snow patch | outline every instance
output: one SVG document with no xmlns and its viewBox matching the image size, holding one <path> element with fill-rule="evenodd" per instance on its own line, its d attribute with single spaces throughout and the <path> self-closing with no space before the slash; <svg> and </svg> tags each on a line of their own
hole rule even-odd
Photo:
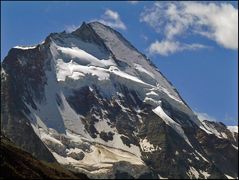
<svg viewBox="0 0 239 180">
<path fill-rule="evenodd" d="M 232 144 L 233 147 L 237 150 L 238 150 L 238 147 Z"/>
<path fill-rule="evenodd" d="M 170 93 L 168 89 L 158 84 L 157 85 L 157 89 L 161 91 L 162 92 L 163 92 L 168 95 L 171 99 L 173 99 L 178 102 L 182 104 L 184 104 L 182 100 L 178 97 L 177 97 L 171 93 Z"/>
<path fill-rule="evenodd" d="M 122 105 L 122 104 L 119 99 L 115 99 L 115 102 L 121 107 L 122 111 L 127 113 L 127 111 L 132 111 L 130 109 Z"/>
<path fill-rule="evenodd" d="M 58 144 L 63 146 L 63 143 L 62 145 L 61 141 L 58 140 L 53 137 L 49 134 L 45 133 L 47 132 L 45 131 L 44 130 L 40 128 L 39 131 L 40 139 L 44 140 L 42 141 L 45 142 L 45 140 L 51 141 L 53 143 Z"/>
<path fill-rule="evenodd" d="M 158 175 L 159 179 L 169 179 L 165 177 L 162 177 L 159 173 Z"/>
<path fill-rule="evenodd" d="M 199 173 L 194 167 L 190 166 L 189 171 L 186 173 L 188 174 L 190 178 L 194 178 L 198 179 L 200 174 Z"/>
<path fill-rule="evenodd" d="M 226 134 L 223 132 L 218 132 L 214 125 L 212 124 L 208 124 L 203 121 L 201 121 L 202 125 L 203 126 L 199 126 L 199 127 L 209 134 L 214 134 L 216 136 L 221 139 L 226 139 L 228 138 Z"/>
<path fill-rule="evenodd" d="M 161 101 L 158 101 L 148 97 L 145 97 L 144 101 L 142 102 L 145 102 L 149 104 L 155 105 L 156 106 L 160 105 Z"/>
<path fill-rule="evenodd" d="M 227 127 L 230 131 L 234 133 L 238 133 L 238 126 L 227 126 Z"/>
<path fill-rule="evenodd" d="M 135 76 L 133 76 L 122 71 L 118 70 L 119 71 L 113 71 L 114 74 L 124 78 L 127 79 L 132 80 L 130 81 L 135 81 L 135 82 L 143 84 L 149 86 L 153 86 L 149 84 L 144 82 L 137 77 Z"/>
<path fill-rule="evenodd" d="M 107 133 L 108 132 L 116 132 L 117 131 L 116 128 L 111 128 L 110 125 L 109 126 L 107 122 L 109 122 L 105 119 L 102 119 L 98 118 L 99 121 L 94 124 L 94 126 L 97 130 L 99 132 L 103 131 Z"/>
<path fill-rule="evenodd" d="M 154 147 L 154 145 L 149 142 L 145 137 L 144 139 L 140 139 L 140 146 L 142 150 L 142 151 L 147 152 L 152 152 L 155 151 L 160 150 L 162 149 L 158 146 Z"/>
<path fill-rule="evenodd" d="M 161 106 L 158 106 L 158 107 L 152 110 L 155 114 L 156 114 L 161 118 L 163 119 L 165 123 L 174 129 L 188 144 L 193 148 L 193 147 L 185 134 L 184 131 L 181 126 L 167 115 L 164 111 Z"/>
<path fill-rule="evenodd" d="M 196 150 L 194 151 L 205 161 L 209 163 L 209 161 L 200 153 Z"/>
<path fill-rule="evenodd" d="M 134 64 L 134 67 L 141 72 L 145 73 L 152 77 L 153 78 L 155 78 L 154 74 L 150 72 L 144 68 L 139 64 Z"/>
<path fill-rule="evenodd" d="M 206 180 L 210 175 L 209 173 L 205 171 L 199 170 L 201 174 L 205 177 Z"/>
<path fill-rule="evenodd" d="M 32 49 L 36 48 L 37 45 L 33 46 L 17 46 L 13 47 L 16 49 L 20 49 L 25 50 Z"/>
<path fill-rule="evenodd" d="M 73 165 L 76 169 L 80 170 L 84 170 L 91 174 L 97 174 L 110 172 L 112 168 L 114 163 L 122 161 L 125 161 L 130 163 L 134 165 L 145 166 L 144 162 L 138 157 L 133 154 L 129 153 L 129 152 L 114 148 L 105 146 L 100 144 L 95 143 L 93 144 L 95 145 L 91 144 L 91 151 L 89 152 L 84 152 L 84 156 L 82 160 L 76 160 L 70 157 L 64 157 L 54 152 L 53 153 L 54 157 L 56 158 L 59 163 L 67 165 Z M 67 152 L 77 152 L 82 151 L 77 149 L 72 149 Z"/>
<path fill-rule="evenodd" d="M 148 96 L 151 95 L 158 96 L 158 94 L 153 91 L 151 91 L 145 94 Z"/>
<path fill-rule="evenodd" d="M 223 132 L 221 132 L 222 137 L 225 139 L 227 139 L 228 138 L 226 134 Z"/>
<path fill-rule="evenodd" d="M 55 152 L 52 152 L 53 155 L 59 163 L 64 165 L 71 164 L 78 164 L 78 160 L 76 160 L 71 157 L 65 157 L 61 156 Z"/>
<path fill-rule="evenodd" d="M 71 61 L 67 63 L 62 60 L 63 59 L 59 59 L 58 58 L 56 67 L 57 71 L 57 80 L 60 81 L 65 81 L 66 79 L 66 77 L 68 77 L 75 80 L 82 79 L 80 78 L 87 76 L 85 75 L 89 74 L 93 76 L 97 76 L 98 78 L 98 80 L 108 80 L 109 78 L 109 74 L 108 74 L 106 69 L 98 67 L 92 66 L 88 66 L 80 65 L 72 61 Z"/>
<path fill-rule="evenodd" d="M 226 174 L 223 174 L 229 179 L 237 179 L 239 178 L 235 178 Z"/>
</svg>

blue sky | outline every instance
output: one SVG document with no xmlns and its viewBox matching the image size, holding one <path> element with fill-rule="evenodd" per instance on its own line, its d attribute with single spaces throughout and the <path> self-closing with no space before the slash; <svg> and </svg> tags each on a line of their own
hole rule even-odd
<svg viewBox="0 0 239 180">
<path fill-rule="evenodd" d="M 1 61 L 6 55 L 10 48 L 19 45 L 30 45 L 39 43 L 44 40 L 47 35 L 52 32 L 72 31 L 76 28 L 84 21 L 88 22 L 94 20 L 98 20 L 113 27 L 120 32 L 138 49 L 144 53 L 158 66 L 160 70 L 174 85 L 180 93 L 183 98 L 193 110 L 199 113 L 200 117 L 221 121 L 228 125 L 234 125 L 238 123 L 238 46 L 238 6 L 237 2 L 212 2 L 206 4 L 202 2 L 177 3 L 163 2 L 124 2 L 120 1 L 110 2 L 6 2 L 1 2 Z"/>
</svg>

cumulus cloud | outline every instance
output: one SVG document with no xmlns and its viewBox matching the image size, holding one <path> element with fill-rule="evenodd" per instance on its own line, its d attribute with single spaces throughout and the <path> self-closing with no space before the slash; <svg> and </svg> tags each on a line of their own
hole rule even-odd
<svg viewBox="0 0 239 180">
<path fill-rule="evenodd" d="M 107 9 L 98 21 L 113 28 L 119 29 L 126 30 L 126 26 L 122 21 L 118 13 L 118 12 L 108 9 Z"/>
<path fill-rule="evenodd" d="M 90 21 L 98 21 L 104 24 L 113 28 L 122 29 L 122 30 L 126 30 L 126 26 L 125 25 L 121 20 L 120 16 L 119 16 L 118 12 L 108 9 L 107 9 L 101 17 L 100 19 L 94 19 Z M 79 28 L 81 26 L 79 25 L 67 25 L 65 28 L 66 32 L 72 32 Z"/>
<path fill-rule="evenodd" d="M 181 43 L 177 41 L 164 40 L 160 42 L 158 41 L 156 41 L 150 45 L 149 49 L 148 49 L 150 54 L 161 54 L 159 55 L 167 56 L 167 55 L 186 50 L 195 50 L 199 49 L 206 48 L 208 47 L 201 44 L 195 44 L 197 43 L 192 44 L 189 44 Z"/>
<path fill-rule="evenodd" d="M 213 117 L 211 116 L 206 113 L 200 112 L 194 112 L 197 116 L 199 120 L 204 121 L 202 120 L 215 121 L 213 122 L 218 121 Z"/>
<path fill-rule="evenodd" d="M 145 10 L 140 14 L 140 22 L 144 22 L 148 24 L 155 29 L 155 31 L 164 35 L 165 39 L 172 41 L 179 37 L 183 35 L 196 34 L 203 36 L 210 39 L 214 41 L 222 47 L 235 50 L 238 49 L 238 10 L 234 6 L 229 3 L 221 3 L 189 2 L 155 2 L 152 7 L 143 9 Z"/>
</svg>

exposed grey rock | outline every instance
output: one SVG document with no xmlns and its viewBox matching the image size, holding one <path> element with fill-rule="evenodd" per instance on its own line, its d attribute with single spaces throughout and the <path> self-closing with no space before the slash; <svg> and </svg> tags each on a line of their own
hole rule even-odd
<svg viewBox="0 0 239 180">
<path fill-rule="evenodd" d="M 74 158 L 72 159 L 81 160 L 84 158 L 85 154 L 81 151 L 82 152 L 72 152 L 68 153 L 68 156 Z"/>
</svg>

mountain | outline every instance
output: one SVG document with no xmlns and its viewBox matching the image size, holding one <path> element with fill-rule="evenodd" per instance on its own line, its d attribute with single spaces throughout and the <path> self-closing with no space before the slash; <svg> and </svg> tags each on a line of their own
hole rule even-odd
<svg viewBox="0 0 239 180">
<path fill-rule="evenodd" d="M 88 179 L 86 178 L 88 177 L 83 174 L 75 174 L 63 168 L 57 163 L 48 163 L 40 161 L 35 158 L 30 154 L 16 146 L 7 138 L 5 136 L 1 136 L 1 145 L 0 149 L 1 155 L 1 164 L 0 175 L 1 179 L 5 178 L 9 178 L 40 179 L 45 179 L 43 178 L 52 179 Z"/>
<path fill-rule="evenodd" d="M 129 43 L 120 33 L 98 22 L 83 23 L 81 27 L 72 33 L 52 33 L 39 45 L 28 47 L 22 47 L 18 46 L 11 49 L 3 61 L 1 69 L 1 123 L 2 133 L 17 145 L 37 158 L 49 162 L 58 162 L 71 171 L 84 173 L 91 178 L 150 178 L 154 179 L 161 178 L 238 178 L 238 132 L 233 132 L 222 123 L 206 121 L 200 121 L 173 86 L 150 60 Z"/>
</svg>

